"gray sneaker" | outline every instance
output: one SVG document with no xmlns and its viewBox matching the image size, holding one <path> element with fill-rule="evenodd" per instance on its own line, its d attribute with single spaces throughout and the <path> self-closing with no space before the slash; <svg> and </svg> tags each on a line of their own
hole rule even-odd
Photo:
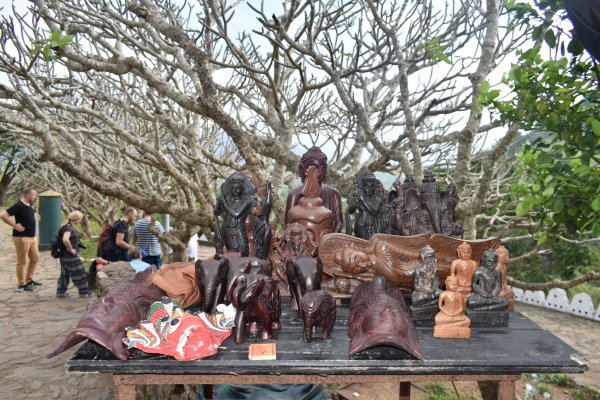
<svg viewBox="0 0 600 400">
<path fill-rule="evenodd" d="M 19 285 L 17 289 L 18 292 L 32 292 L 33 290 L 33 289 L 32 285 Z"/>
<path fill-rule="evenodd" d="M 65 292 L 63 293 L 57 293 L 56 296 L 58 298 L 65 298 L 69 296 L 69 293 Z"/>
</svg>

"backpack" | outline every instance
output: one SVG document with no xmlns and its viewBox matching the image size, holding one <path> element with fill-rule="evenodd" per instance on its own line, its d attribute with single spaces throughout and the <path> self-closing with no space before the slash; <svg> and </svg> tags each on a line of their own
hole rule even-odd
<svg viewBox="0 0 600 400">
<path fill-rule="evenodd" d="M 61 228 L 57 234 L 51 241 L 51 249 L 50 253 L 53 258 L 61 258 L 63 255 L 65 251 L 65 247 L 62 240 L 62 236 L 61 234 L 63 230 L 63 228 Z"/>
<path fill-rule="evenodd" d="M 103 249 L 103 245 L 104 245 L 110 233 L 112 228 L 112 224 L 108 223 L 103 227 L 103 228 L 101 233 L 98 239 L 98 254 L 102 254 Z"/>
</svg>

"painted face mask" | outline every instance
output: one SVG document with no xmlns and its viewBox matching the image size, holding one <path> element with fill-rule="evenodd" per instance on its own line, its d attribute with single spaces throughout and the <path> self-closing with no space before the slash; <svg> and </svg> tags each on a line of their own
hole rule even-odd
<svg viewBox="0 0 600 400">
<path fill-rule="evenodd" d="M 161 302 L 157 302 L 152 305 L 148 314 L 147 320 L 141 322 L 137 327 L 127 329 L 127 336 L 122 340 L 128 348 L 136 348 L 148 353 L 154 353 L 168 355 L 174 357 L 180 361 L 196 360 L 210 356 L 216 353 L 219 345 L 232 333 L 233 322 L 235 315 L 235 310 L 232 306 L 218 305 L 216 314 L 196 313 L 183 312 L 180 303 L 165 296 Z"/>
</svg>

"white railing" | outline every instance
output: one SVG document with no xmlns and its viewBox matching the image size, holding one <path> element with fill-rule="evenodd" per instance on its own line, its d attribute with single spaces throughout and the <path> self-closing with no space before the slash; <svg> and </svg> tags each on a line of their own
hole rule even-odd
<svg viewBox="0 0 600 400">
<path fill-rule="evenodd" d="M 566 290 L 559 288 L 551 289 L 546 296 L 545 291 L 534 291 L 528 290 L 524 291 L 518 288 L 512 288 L 515 300 L 524 303 L 551 309 L 562 312 L 568 313 L 592 320 L 600 321 L 600 304 L 596 310 L 591 297 L 588 293 L 577 293 L 570 302 Z"/>
</svg>

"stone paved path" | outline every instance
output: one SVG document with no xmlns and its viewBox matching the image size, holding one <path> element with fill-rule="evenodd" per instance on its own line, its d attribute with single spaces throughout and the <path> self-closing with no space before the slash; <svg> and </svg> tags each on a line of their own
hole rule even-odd
<svg viewBox="0 0 600 400">
<path fill-rule="evenodd" d="M 77 346 L 52 359 L 48 359 L 44 356 L 64 338 L 67 332 L 76 325 L 82 313 L 93 299 L 79 299 L 75 288 L 70 289 L 72 296 L 66 299 L 55 299 L 55 286 L 59 271 L 58 261 L 50 257 L 49 252 L 43 252 L 35 277 L 43 283 L 42 287 L 37 287 L 33 293 L 16 292 L 15 267 L 15 254 L 10 237 L 11 231 L 6 225 L 0 223 L 0 328 L 0 399 L 74 399 L 97 400 L 112 399 L 114 395 L 112 381 L 110 376 L 99 374 L 66 373 L 65 361 L 77 350 Z M 549 330 L 579 351 L 588 361 L 590 369 L 586 374 L 573 376 L 577 382 L 596 388 L 600 386 L 600 323 L 535 307 L 519 304 L 517 309 L 545 329 Z M 198 255 L 205 257 L 212 253 L 212 249 L 201 247 Z"/>
</svg>

